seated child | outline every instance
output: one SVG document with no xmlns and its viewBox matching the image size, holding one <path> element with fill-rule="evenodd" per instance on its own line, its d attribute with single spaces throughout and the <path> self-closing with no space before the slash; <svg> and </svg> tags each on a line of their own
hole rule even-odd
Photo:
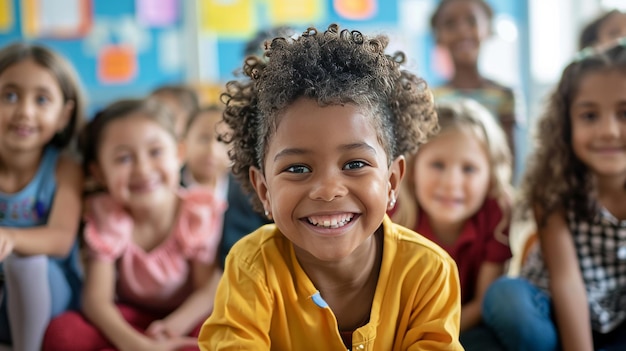
<svg viewBox="0 0 626 351">
<path fill-rule="evenodd" d="M 14 350 L 39 350 L 47 327 L 51 318 L 69 309 L 78 309 L 82 275 L 79 263 L 77 236 L 82 208 L 81 197 L 83 175 L 78 162 L 71 156 L 70 147 L 83 117 L 84 102 L 76 73 L 67 60 L 47 47 L 23 43 L 15 43 L 0 49 L 0 154 L 0 344 L 11 345 Z"/>
<path fill-rule="evenodd" d="M 493 283 L 484 296 L 483 315 L 485 323 L 492 327 L 503 344 L 510 350 L 596 350 L 611 351 L 626 350 L 626 205 L 626 87 L 626 40 L 622 38 L 619 45 L 601 51 L 587 50 L 565 68 L 557 86 L 549 98 L 546 110 L 538 122 L 537 146 L 529 161 L 521 191 L 521 208 L 528 209 L 534 216 L 539 244 L 531 249 L 518 278 L 503 277 Z"/>
<path fill-rule="evenodd" d="M 86 225 L 84 234 L 89 253 L 86 266 L 82 313 L 71 312 L 58 317 L 49 325 L 43 350 L 98 350 L 108 348 L 137 351 L 146 350 L 176 350 L 185 347 L 190 350 L 198 350 L 196 337 L 200 324 L 211 313 L 214 291 L 219 277 L 217 265 L 217 248 L 224 204 L 209 191 L 201 188 L 183 190 L 179 188 L 180 162 L 172 115 L 162 105 L 150 100 L 124 100 L 112 104 L 94 117 L 84 130 L 81 140 L 85 163 L 95 179 L 106 188 L 106 192 L 88 198 Z"/>
<path fill-rule="evenodd" d="M 248 57 L 243 69 L 249 79 L 227 83 L 225 121 L 233 131 L 221 137 L 232 146 L 233 171 L 247 190 L 256 190 L 255 206 L 276 221 L 239 240 L 228 256 L 224 273 L 217 292 L 213 312 L 202 327 L 198 342 L 202 350 L 342 350 L 462 350 L 458 340 L 460 301 L 458 274 L 454 262 L 444 250 L 412 231 L 392 223 L 385 212 L 395 205 L 398 188 L 405 170 L 404 154 L 415 149 L 437 126 L 431 95 L 424 81 L 400 67 L 405 58 L 401 52 L 390 58 L 384 52 L 389 40 L 386 36 L 367 37 L 357 31 L 341 30 L 335 24 L 322 33 L 311 27 L 298 38 L 275 38 L 263 58 Z"/>
<path fill-rule="evenodd" d="M 484 76 L 479 67 L 479 61 L 482 45 L 492 33 L 492 26 L 493 10 L 486 0 L 440 0 L 431 18 L 431 26 L 436 38 L 437 44 L 449 51 L 454 67 L 453 76 L 443 86 L 432 88 L 437 102 L 449 101 L 460 97 L 469 98 L 479 102 L 489 110 L 504 130 L 511 152 L 515 157 L 515 128 L 517 124 L 523 122 L 523 118 L 516 110 L 516 97 L 512 89 Z"/>
<path fill-rule="evenodd" d="M 221 122 L 223 109 L 217 106 L 212 105 L 193 112 L 188 122 L 183 141 L 186 157 L 186 163 L 182 170 L 181 185 L 186 187 L 199 186 L 205 186 L 211 188 L 216 197 L 227 202 L 228 206 L 224 214 L 224 224 L 220 227 L 222 239 L 219 246 L 220 265 L 223 269 L 226 256 L 236 241 L 263 225 L 272 222 L 253 210 L 250 197 L 243 192 L 239 183 L 230 171 L 230 161 L 226 144 L 218 141 L 218 132 L 224 132 L 229 128 Z"/>
<path fill-rule="evenodd" d="M 502 349 L 494 334 L 482 324 L 481 309 L 484 294 L 488 286 L 504 272 L 505 263 L 511 256 L 508 240 L 508 232 L 511 219 L 511 157 L 504 133 L 487 109 L 473 100 L 461 99 L 451 102 L 438 104 L 437 109 L 440 131 L 407 160 L 407 178 L 403 182 L 397 207 L 391 218 L 397 223 L 412 229 L 437 243 L 451 255 L 459 269 L 462 299 L 460 340 L 465 350 L 497 351 Z"/>
</svg>

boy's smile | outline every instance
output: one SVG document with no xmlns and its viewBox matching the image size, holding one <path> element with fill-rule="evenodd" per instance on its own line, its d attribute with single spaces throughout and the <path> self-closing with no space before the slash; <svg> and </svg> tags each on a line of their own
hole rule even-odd
<svg viewBox="0 0 626 351">
<path fill-rule="evenodd" d="M 287 108 L 279 120 L 278 128 L 268 144 L 263 173 L 255 169 L 250 172 L 256 189 L 265 207 L 271 214 L 281 232 L 299 248 L 324 261 L 337 261 L 347 257 L 360 247 L 379 227 L 385 214 L 392 189 L 395 190 L 404 166 L 403 159 L 394 161 L 389 169 L 386 154 L 370 118 L 355 106 L 350 104 L 321 107 L 314 100 L 300 99 Z"/>
</svg>

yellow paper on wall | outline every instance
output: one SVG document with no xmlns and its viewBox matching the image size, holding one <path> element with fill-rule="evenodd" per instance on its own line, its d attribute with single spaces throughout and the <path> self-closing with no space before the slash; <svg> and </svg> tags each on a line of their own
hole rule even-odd
<svg viewBox="0 0 626 351">
<path fill-rule="evenodd" d="M 200 10 L 200 26 L 203 30 L 213 32 L 219 35 L 247 37 L 255 32 L 256 28 L 256 19 L 254 13 L 254 5 L 253 0 L 202 0 L 199 2 Z"/>
<path fill-rule="evenodd" d="M 13 24 L 13 16 L 14 16 L 12 4 L 12 0 L 0 0 L 0 32 L 8 32 L 12 28 Z"/>
<path fill-rule="evenodd" d="M 288 0 L 269 0 L 269 10 L 270 20 L 274 26 L 287 23 L 301 23 L 312 24 L 318 21 L 322 15 L 324 3 L 320 0 L 302 0 L 298 1 Z"/>
</svg>

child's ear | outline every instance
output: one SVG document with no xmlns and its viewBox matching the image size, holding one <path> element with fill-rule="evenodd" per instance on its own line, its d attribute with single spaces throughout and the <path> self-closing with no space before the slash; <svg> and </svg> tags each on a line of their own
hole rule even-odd
<svg viewBox="0 0 626 351">
<path fill-rule="evenodd" d="M 271 215 L 271 199 L 266 182 L 263 172 L 259 169 L 255 167 L 250 167 L 249 173 L 249 177 L 254 188 L 258 196 L 261 201 L 266 212 L 268 216 Z"/>
<path fill-rule="evenodd" d="M 400 184 L 405 174 L 406 170 L 406 160 L 404 156 L 400 155 L 393 161 L 389 169 L 389 183 L 390 187 L 389 192 L 389 196 L 391 196 L 391 192 L 393 191 L 396 197 L 400 187 Z"/>
<path fill-rule="evenodd" d="M 75 107 L 75 103 L 74 100 L 69 100 L 67 101 L 66 101 L 62 108 L 61 113 L 59 117 L 57 128 L 57 131 L 60 132 L 64 130 L 69 122 Z"/>
</svg>

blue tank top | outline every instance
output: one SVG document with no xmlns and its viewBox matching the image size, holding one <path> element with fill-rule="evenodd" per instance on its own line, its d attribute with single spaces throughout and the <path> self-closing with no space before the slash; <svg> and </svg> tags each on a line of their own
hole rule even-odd
<svg viewBox="0 0 626 351">
<path fill-rule="evenodd" d="M 0 192 L 0 227 L 10 227 L 19 228 L 30 227 L 46 225 L 56 191 L 56 169 L 59 156 L 59 151 L 53 147 L 47 147 L 44 151 L 39 167 L 34 177 L 26 187 L 16 193 L 8 194 Z"/>
<path fill-rule="evenodd" d="M 46 225 L 54 199 L 57 187 L 56 170 L 60 152 L 55 147 L 47 147 L 44 151 L 37 172 L 31 181 L 20 191 L 10 194 L 0 192 L 0 227 L 26 228 Z M 71 290 L 71 302 L 69 306 L 74 309 L 78 308 L 82 277 L 79 258 L 78 243 L 76 240 L 68 256 L 62 257 L 49 257 L 49 265 L 55 265 L 60 267 Z M 3 265 L 0 261 L 0 287 L 3 283 Z M 6 303 L 6 296 L 0 303 Z"/>
</svg>

